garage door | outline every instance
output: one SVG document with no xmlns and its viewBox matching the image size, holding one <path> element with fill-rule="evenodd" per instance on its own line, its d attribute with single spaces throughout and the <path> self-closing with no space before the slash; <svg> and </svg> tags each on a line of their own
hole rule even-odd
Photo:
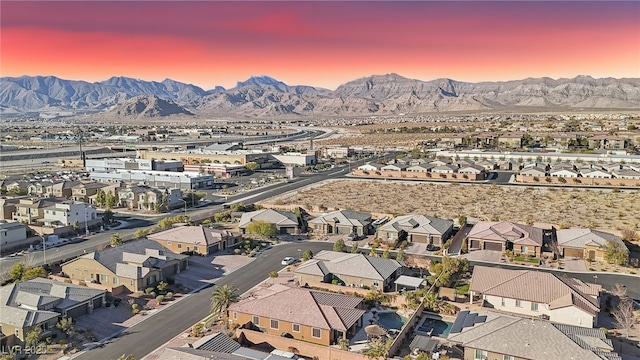
<svg viewBox="0 0 640 360">
<path fill-rule="evenodd" d="M 208 253 L 211 254 L 217 252 L 219 249 L 219 242 L 208 247 Z"/>
<path fill-rule="evenodd" d="M 501 243 L 489 242 L 484 242 L 484 249 L 487 250 L 491 250 L 502 251 L 502 245 Z"/>
<path fill-rule="evenodd" d="M 429 239 L 428 235 L 418 235 L 414 234 L 412 235 L 411 236 L 411 241 L 417 243 L 428 243 L 429 241 Z"/>
<path fill-rule="evenodd" d="M 480 249 L 480 241 L 478 240 L 471 240 L 470 248 L 473 249 Z"/>
<path fill-rule="evenodd" d="M 567 257 L 575 257 L 582 258 L 583 256 L 583 251 L 582 249 L 568 248 L 564 248 L 564 256 Z"/>
<path fill-rule="evenodd" d="M 102 298 L 98 298 L 93 300 L 93 308 L 96 309 L 102 307 Z"/>
<path fill-rule="evenodd" d="M 88 313 L 88 304 L 84 304 L 82 305 L 77 307 L 73 309 L 68 310 L 67 313 L 67 317 L 70 317 L 74 319 L 80 316 L 84 315 Z"/>
</svg>

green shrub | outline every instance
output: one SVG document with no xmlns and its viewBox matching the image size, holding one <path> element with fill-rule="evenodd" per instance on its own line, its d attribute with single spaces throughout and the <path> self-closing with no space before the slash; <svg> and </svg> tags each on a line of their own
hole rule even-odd
<svg viewBox="0 0 640 360">
<path fill-rule="evenodd" d="M 164 302 L 165 297 L 162 295 L 158 295 L 156 298 L 156 300 L 158 304 L 162 304 L 163 300 Z"/>
<path fill-rule="evenodd" d="M 145 289 L 145 293 L 148 295 L 150 295 L 153 291 L 154 293 L 155 288 L 153 287 L 148 287 Z"/>
<path fill-rule="evenodd" d="M 167 292 L 166 296 L 165 294 L 165 299 L 168 300 L 172 300 L 173 298 L 173 293 L 171 292 Z"/>
</svg>

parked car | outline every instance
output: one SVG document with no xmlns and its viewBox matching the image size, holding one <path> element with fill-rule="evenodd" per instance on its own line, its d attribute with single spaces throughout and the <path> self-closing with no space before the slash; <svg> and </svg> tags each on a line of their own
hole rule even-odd
<svg viewBox="0 0 640 360">
<path fill-rule="evenodd" d="M 439 250 L 439 247 L 433 244 L 427 244 L 426 249 L 428 251 L 435 251 Z"/>
<path fill-rule="evenodd" d="M 360 240 L 365 237 L 360 235 L 359 235 L 355 233 L 352 233 L 348 235 L 347 238 L 348 241 L 355 241 Z"/>
<path fill-rule="evenodd" d="M 282 260 L 281 264 L 285 266 L 293 264 L 296 261 L 295 258 L 291 257 L 286 257 Z"/>
</svg>

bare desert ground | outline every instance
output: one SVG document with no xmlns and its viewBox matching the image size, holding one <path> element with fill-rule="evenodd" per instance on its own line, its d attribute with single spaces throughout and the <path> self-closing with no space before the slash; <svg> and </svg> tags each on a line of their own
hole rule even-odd
<svg viewBox="0 0 640 360">
<path fill-rule="evenodd" d="M 361 180 L 360 178 L 319 183 L 313 186 L 270 199 L 268 203 L 287 207 L 300 206 L 311 212 L 318 212 L 322 209 L 349 209 L 374 213 L 396 215 L 414 213 L 419 213 L 443 218 L 456 219 L 463 214 L 470 220 L 510 221 L 528 224 L 552 224 L 560 228 L 585 227 L 610 231 L 629 229 L 640 230 L 640 193 L 633 191 L 617 191 L 590 189 L 564 189 L 464 184 L 443 184 Z"/>
</svg>

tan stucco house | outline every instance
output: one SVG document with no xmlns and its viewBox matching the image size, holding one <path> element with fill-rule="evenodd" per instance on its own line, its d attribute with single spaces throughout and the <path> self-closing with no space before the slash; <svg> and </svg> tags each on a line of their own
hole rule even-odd
<svg viewBox="0 0 640 360">
<path fill-rule="evenodd" d="M 132 292 L 144 290 L 145 288 L 164 280 L 188 267 L 188 256 L 174 253 L 157 242 L 146 239 L 135 240 L 116 247 L 112 247 L 99 251 L 85 254 L 62 265 L 62 272 L 70 278 L 100 284 L 110 291 L 121 291 L 121 286 Z"/>
<path fill-rule="evenodd" d="M 276 284 L 268 288 L 261 288 L 228 308 L 228 317 L 231 324 L 245 325 L 250 323 L 264 333 L 280 336 L 285 332 L 295 339 L 326 346 L 335 344 L 342 338 L 350 339 L 363 325 L 363 316 L 366 312 L 363 298 Z"/>
<path fill-rule="evenodd" d="M 220 250 L 224 250 L 242 241 L 242 234 L 221 229 L 210 228 L 205 226 L 179 226 L 168 230 L 148 235 L 147 238 L 160 244 L 176 254 L 183 253 L 193 253 L 207 256 Z"/>
</svg>

